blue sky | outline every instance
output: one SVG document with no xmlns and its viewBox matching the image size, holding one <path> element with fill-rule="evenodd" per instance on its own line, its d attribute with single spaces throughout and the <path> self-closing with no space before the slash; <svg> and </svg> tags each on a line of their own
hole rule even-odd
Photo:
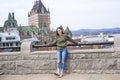
<svg viewBox="0 0 120 80">
<path fill-rule="evenodd" d="M 51 29 L 57 29 L 55 28 L 61 25 L 65 28 L 68 26 L 71 29 L 69 30 L 86 29 L 94 29 L 109 28 L 120 27 L 120 0 L 42 0 L 43 3 L 46 7 L 50 9 L 51 21 Z M 31 9 L 33 5 L 36 0 L 0 0 L 0 26 L 2 26 L 4 25 L 4 21 L 8 18 L 8 13 L 10 12 L 14 12 L 15 14 L 15 18 L 17 19 L 18 23 L 19 24 L 24 25 L 28 25 L 28 19 L 27 17 L 28 13 Z"/>
</svg>

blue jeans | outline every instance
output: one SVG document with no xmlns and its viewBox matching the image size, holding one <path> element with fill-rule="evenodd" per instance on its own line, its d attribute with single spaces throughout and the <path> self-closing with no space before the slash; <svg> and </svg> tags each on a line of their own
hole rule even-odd
<svg viewBox="0 0 120 80">
<path fill-rule="evenodd" d="M 57 69 L 64 69 L 65 67 L 65 63 L 66 57 L 68 53 L 68 52 L 67 48 L 63 48 L 65 49 L 57 49 Z"/>
</svg>

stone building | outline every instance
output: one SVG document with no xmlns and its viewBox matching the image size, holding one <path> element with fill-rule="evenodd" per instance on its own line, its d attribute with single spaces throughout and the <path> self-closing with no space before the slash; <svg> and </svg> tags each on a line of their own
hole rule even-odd
<svg viewBox="0 0 120 80">
<path fill-rule="evenodd" d="M 36 26 L 38 28 L 46 29 L 49 33 L 50 31 L 50 12 L 48 8 L 48 11 L 44 5 L 41 0 L 38 0 L 37 2 L 36 0 L 31 10 L 28 14 L 28 24 L 31 26 Z"/>
</svg>

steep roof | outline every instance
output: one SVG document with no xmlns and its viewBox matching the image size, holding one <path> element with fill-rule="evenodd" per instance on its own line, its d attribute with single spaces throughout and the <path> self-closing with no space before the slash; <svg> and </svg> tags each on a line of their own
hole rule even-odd
<svg viewBox="0 0 120 80">
<path fill-rule="evenodd" d="M 72 33 L 69 28 L 68 26 L 65 31 L 68 35 L 70 37 L 72 37 Z"/>
<path fill-rule="evenodd" d="M 16 28 L 18 27 L 17 21 L 14 16 L 14 13 L 12 11 L 12 16 L 10 12 L 8 15 L 8 21 L 7 19 L 4 23 L 4 26 L 2 27 L 7 28 L 13 27 Z"/>
<path fill-rule="evenodd" d="M 37 2 L 36 0 L 33 6 L 33 7 L 28 15 L 29 17 L 33 12 L 36 13 L 49 13 L 49 8 L 48 11 L 44 5 L 41 0 L 38 0 Z"/>
</svg>

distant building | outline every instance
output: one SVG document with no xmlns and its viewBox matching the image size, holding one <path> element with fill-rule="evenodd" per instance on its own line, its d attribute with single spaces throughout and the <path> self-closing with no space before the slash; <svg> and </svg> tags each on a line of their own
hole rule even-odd
<svg viewBox="0 0 120 80">
<path fill-rule="evenodd" d="M 11 13 L 9 13 L 8 18 L 9 19 L 5 21 L 4 25 L 1 30 L 2 30 L 0 33 L 0 51 L 12 51 L 14 50 L 9 48 L 13 47 L 20 47 L 20 38 L 18 29 L 18 25 L 16 20 L 14 16 L 14 14 L 13 12 L 11 16 Z M 7 47 L 10 49 L 5 49 Z"/>
<path fill-rule="evenodd" d="M 30 26 L 35 26 L 38 28 L 44 29 L 43 28 L 47 30 L 49 33 L 50 31 L 50 14 L 49 9 L 47 10 L 46 8 L 43 4 L 41 0 L 37 0 L 39 1 L 35 1 L 35 2 L 32 9 L 31 10 L 28 14 L 28 22 Z"/>
</svg>

